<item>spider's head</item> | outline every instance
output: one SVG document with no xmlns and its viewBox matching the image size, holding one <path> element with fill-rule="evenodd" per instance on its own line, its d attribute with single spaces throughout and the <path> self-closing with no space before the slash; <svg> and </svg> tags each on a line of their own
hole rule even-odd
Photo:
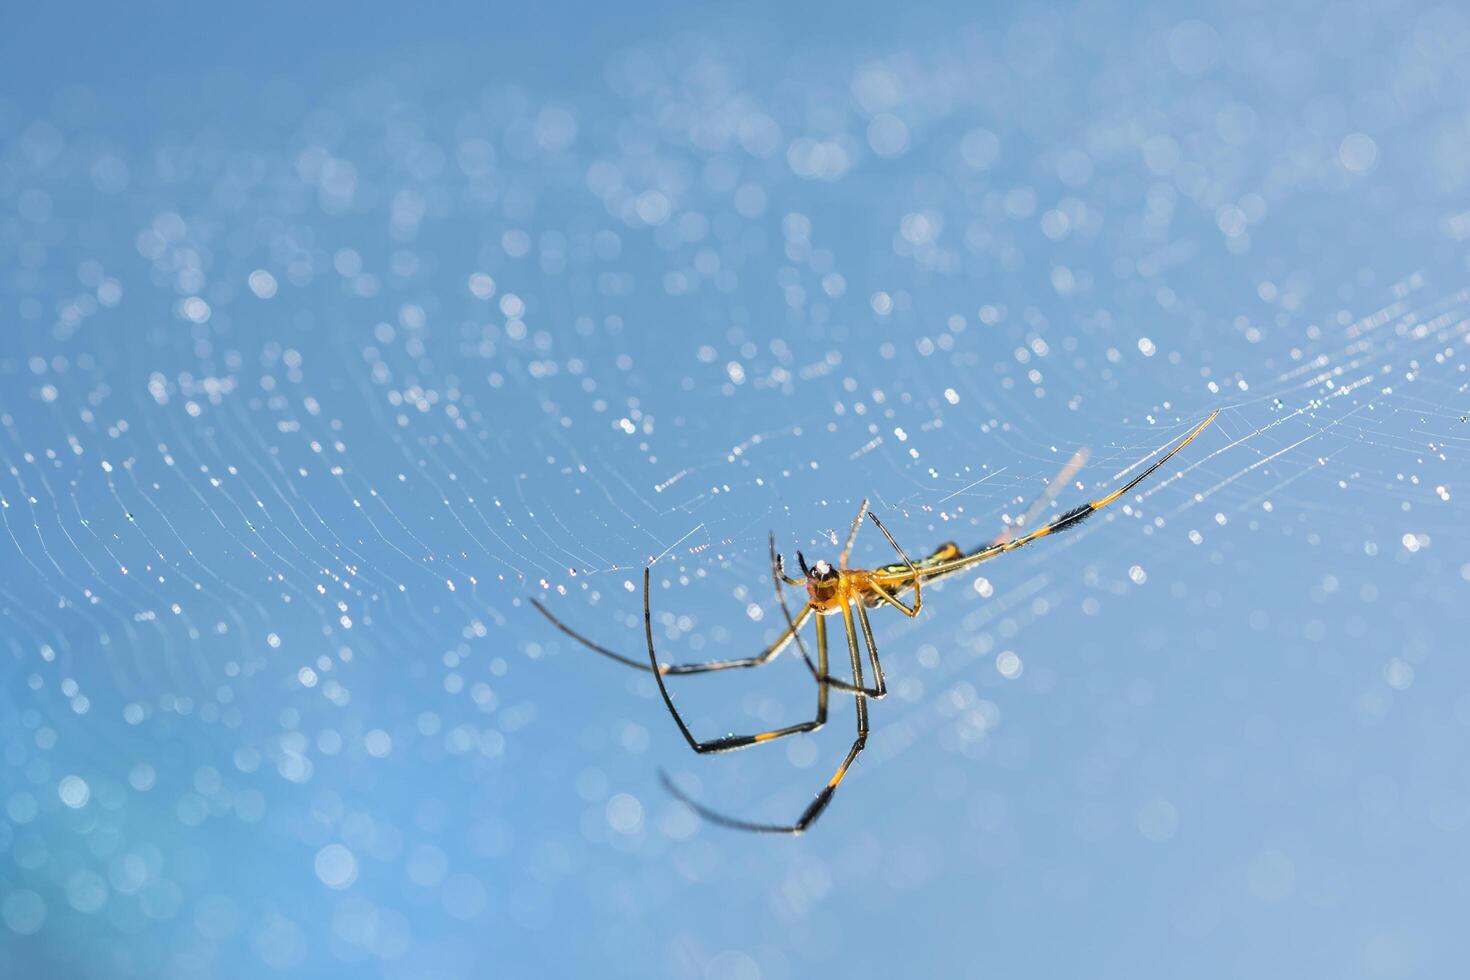
<svg viewBox="0 0 1470 980">
<path fill-rule="evenodd" d="M 840 572 L 825 560 L 817 560 L 809 569 L 799 555 L 813 602 L 823 603 L 832 600 L 837 592 L 840 580 Z"/>
</svg>

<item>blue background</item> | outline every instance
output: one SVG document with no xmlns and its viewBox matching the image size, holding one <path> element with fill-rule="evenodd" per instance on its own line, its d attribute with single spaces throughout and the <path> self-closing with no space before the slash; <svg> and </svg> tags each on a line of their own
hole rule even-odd
<svg viewBox="0 0 1470 980">
<path fill-rule="evenodd" d="M 1470 672 L 1463 657 L 1470 564 L 1466 519 L 1470 20 L 1455 8 L 1413 4 L 1154 6 L 1090 3 L 1003 9 L 772 5 L 737 18 L 688 6 L 506 9 L 450 4 L 419 15 L 323 4 L 226 8 L 37 6 L 7 13 L 0 67 L 0 975 L 81 977 L 650 976 L 753 980 L 818 975 L 1437 977 L 1461 972 L 1470 821 Z M 647 678 L 571 644 L 528 606 L 532 595 L 596 640 L 641 657 L 640 570 L 652 559 L 655 636 L 669 660 L 748 655 L 776 634 L 765 539 L 829 559 L 865 497 L 911 553 L 991 539 L 1084 446 L 1091 457 L 1052 506 L 1093 498 L 1216 407 L 1218 422 L 1147 484 L 1088 524 L 929 590 L 919 619 L 874 613 L 891 694 L 872 706 L 873 738 L 825 817 L 801 839 L 746 836 L 703 824 L 657 785 L 661 766 L 703 802 L 755 820 L 792 820 L 826 779 L 852 738 L 852 700 L 836 696 L 824 731 L 720 758 L 689 754 Z M 795 657 L 755 672 L 680 679 L 675 697 L 703 738 L 803 720 L 815 691 Z M 893 557 L 870 528 L 855 559 L 871 567 Z"/>
</svg>

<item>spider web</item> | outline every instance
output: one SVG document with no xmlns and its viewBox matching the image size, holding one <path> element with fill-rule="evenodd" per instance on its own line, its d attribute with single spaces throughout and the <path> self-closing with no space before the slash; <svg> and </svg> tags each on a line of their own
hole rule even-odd
<svg viewBox="0 0 1470 980">
<path fill-rule="evenodd" d="M 1010 526 L 1080 448 L 1089 460 L 1048 505 L 1051 516 L 1105 492 L 1217 407 L 1216 423 L 1156 476 L 1078 531 L 1031 546 L 933 590 L 923 620 L 878 625 L 895 697 L 876 709 L 865 774 L 923 743 L 966 759 L 995 754 L 1010 682 L 1044 692 L 1071 668 L 1043 643 L 1098 616 L 1123 641 L 1161 604 L 1230 605 L 1199 568 L 1239 581 L 1312 549 L 1377 558 L 1440 584 L 1470 577 L 1461 485 L 1469 449 L 1465 248 L 1464 125 L 1444 122 L 1464 60 L 1464 24 L 1424 20 L 1401 57 L 1357 61 L 1367 26 L 1318 70 L 1340 75 L 1341 99 L 1311 103 L 1271 52 L 1191 21 L 1164 42 L 1103 51 L 1083 44 L 1088 24 L 1039 16 L 869 57 L 799 61 L 743 41 L 654 44 L 613 58 L 601 87 L 561 101 L 516 88 L 459 89 L 443 70 L 391 71 L 344 87 L 310 112 L 258 119 L 259 141 L 201 127 L 131 139 L 105 126 L 105 98 L 73 90 L 51 117 L 7 117 L 0 180 L 10 328 L 0 352 L 0 597 L 12 844 L 42 833 L 29 815 L 142 799 L 171 778 L 170 801 L 109 823 L 139 862 L 72 875 L 29 866 L 19 922 L 37 900 L 58 922 L 87 918 L 94 893 L 152 910 L 203 901 L 201 891 L 130 843 L 149 820 L 187 826 L 327 812 L 351 864 L 305 833 L 327 886 L 437 821 L 405 805 L 354 836 L 340 810 L 366 809 L 357 775 L 419 789 L 413 760 L 430 767 L 441 799 L 482 778 L 495 796 L 464 820 L 479 855 L 504 853 L 517 791 L 555 806 L 565 789 L 530 780 L 531 758 L 566 771 L 586 747 L 555 735 L 568 711 L 637 755 L 671 737 L 651 716 L 652 682 L 593 660 L 529 612 L 529 595 L 596 640 L 642 656 L 641 568 L 653 561 L 655 634 L 668 660 L 750 654 L 778 632 L 766 542 L 831 559 L 864 498 L 913 557 L 951 540 L 972 548 Z M 698 728 L 750 730 L 808 708 L 789 662 L 770 680 L 679 692 Z M 704 768 L 676 773 L 696 791 L 758 811 L 793 807 L 827 765 L 827 735 L 793 743 L 783 758 L 801 772 L 775 795 L 761 762 L 740 759 L 717 788 Z M 454 912 L 524 898 L 530 926 L 550 915 L 525 876 L 494 880 L 456 851 Z M 695 832 L 687 813 L 640 786 L 638 834 L 680 842 Z M 393 930 L 352 905 L 334 935 L 383 958 Z M 257 955 L 295 967 L 299 927 L 269 919 Z M 1280 97 L 1247 99 L 1210 74 L 1221 63 Z M 1020 44 L 1033 34 L 1082 51 L 1074 73 L 1053 73 L 1058 47 Z M 409 848 L 409 876 L 437 885 L 434 852 Z M 895 559 L 869 530 L 854 560 L 868 566 Z M 1396 690 L 1413 652 L 1372 659 Z M 611 810 L 587 837 L 619 842 L 626 818 Z M 577 790 L 596 810 L 610 797 L 595 769 Z"/>
</svg>

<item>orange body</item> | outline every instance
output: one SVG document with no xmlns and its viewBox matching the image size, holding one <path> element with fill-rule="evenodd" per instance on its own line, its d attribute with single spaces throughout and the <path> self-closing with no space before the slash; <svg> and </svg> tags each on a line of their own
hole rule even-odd
<svg viewBox="0 0 1470 980">
<path fill-rule="evenodd" d="M 837 571 L 836 576 L 830 579 L 809 578 L 805 583 L 809 594 L 808 604 L 815 613 L 825 616 L 837 614 L 850 602 L 859 601 L 868 608 L 874 608 L 885 600 L 874 587 L 875 583 L 893 593 L 911 586 L 912 582 L 904 566 L 898 566 L 898 570 L 890 571 L 886 569 L 873 570 L 851 569 Z"/>
</svg>

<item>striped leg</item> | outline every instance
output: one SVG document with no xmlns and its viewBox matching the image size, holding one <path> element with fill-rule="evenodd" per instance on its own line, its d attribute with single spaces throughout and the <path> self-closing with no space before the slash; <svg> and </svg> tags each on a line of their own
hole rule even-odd
<svg viewBox="0 0 1470 980">
<path fill-rule="evenodd" d="M 732 818 L 711 809 L 693 800 L 673 783 L 666 773 L 661 773 L 662 783 L 668 791 L 709 821 L 730 828 L 752 832 L 799 835 L 809 828 L 821 815 L 829 805 L 838 787 L 865 746 L 869 731 L 868 713 L 865 696 L 859 692 L 855 695 L 857 735 L 837 771 L 792 824 L 763 824 Z M 849 629 L 849 650 L 851 667 L 860 687 L 862 683 L 862 665 L 856 641 Z M 821 665 L 825 668 L 825 634 L 822 617 L 817 619 L 819 631 L 818 640 Z M 694 741 L 680 720 L 680 726 L 693 746 Z"/>
<path fill-rule="evenodd" d="M 736 750 L 800 733 L 814 731 L 826 724 L 828 689 L 826 685 L 819 684 L 816 716 L 813 720 L 770 731 L 749 735 L 731 735 L 706 741 L 697 740 L 675 707 L 664 679 L 664 671 L 658 669 L 651 625 L 650 590 L 651 568 L 645 568 L 644 595 L 645 630 L 651 668 L 666 706 L 683 736 L 694 751 L 701 754 L 718 753 Z M 817 620 L 818 657 L 824 672 L 827 659 L 827 642 L 825 624 L 819 616 Z M 805 610 L 798 618 L 798 623 L 805 618 Z"/>
</svg>

